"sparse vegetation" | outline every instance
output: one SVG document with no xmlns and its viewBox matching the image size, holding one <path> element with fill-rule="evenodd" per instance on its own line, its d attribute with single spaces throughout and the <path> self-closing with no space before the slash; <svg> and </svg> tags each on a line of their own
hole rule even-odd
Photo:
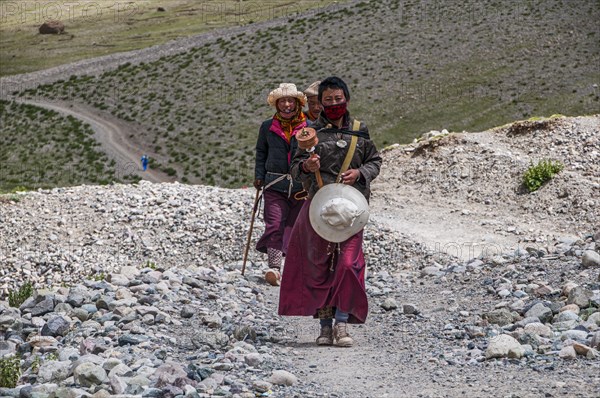
<svg viewBox="0 0 600 398">
<path fill-rule="evenodd" d="M 23 96 L 84 102 L 140 126 L 145 133 L 130 138 L 135 145 L 153 153 L 155 160 L 151 167 L 181 181 L 235 187 L 246 184 L 253 179 L 253 153 L 258 125 L 273 113 L 265 103 L 266 94 L 283 81 L 292 81 L 302 89 L 316 79 L 335 73 L 350 83 L 352 113 L 369 124 L 372 138 L 381 147 L 397 142 L 406 143 L 430 130 L 478 131 L 535 115 L 597 113 L 599 108 L 597 83 L 600 73 L 595 66 L 600 56 L 594 34 L 597 9 L 592 1 L 574 4 L 555 1 L 534 3 L 499 14 L 495 2 L 482 2 L 477 8 L 482 12 L 471 14 L 458 2 L 442 2 L 432 9 L 419 10 L 415 4 L 384 0 L 379 2 L 357 3 L 339 14 L 339 20 L 329 18 L 332 13 L 323 7 L 298 18 L 286 18 L 288 23 L 219 38 L 179 54 L 166 55 L 155 61 L 125 64 L 97 76 L 78 76 L 18 93 Z M 346 54 L 332 56 L 326 44 L 334 40 L 359 55 L 350 61 Z M 566 20 L 576 20 L 581 35 L 564 35 Z M 570 65 L 575 57 L 581 66 L 570 72 L 570 79 L 565 80 L 562 64 Z M 311 43 L 311 51 L 294 51 L 298 43 Z M 32 154 L 15 154 L 19 162 L 31 162 Z M 542 7 L 544 19 L 561 23 L 537 24 Z M 294 59 L 293 65 L 283 62 L 265 62 L 265 59 Z M 550 35 L 554 38 L 540 47 L 538 38 Z M 397 13 L 402 13 L 402 23 L 397 23 Z"/>
<path fill-rule="evenodd" d="M 106 278 L 106 274 L 103 272 L 95 272 L 90 275 L 93 280 L 98 281 L 104 281 Z"/>
<path fill-rule="evenodd" d="M 53 111 L 26 104 L 0 100 L 0 162 L 2 166 L 2 178 L 0 178 L 0 192 L 12 193 L 40 188 L 48 188 L 58 186 L 78 185 L 86 183 L 95 184 L 107 184 L 113 181 L 122 182 L 136 181 L 135 176 L 118 174 L 114 164 L 99 148 L 98 142 L 94 139 L 92 128 L 71 116 L 65 117 Z M 18 196 L 12 194 L 9 198 L 18 200 Z"/>
<path fill-rule="evenodd" d="M 32 285 L 28 280 L 16 291 L 12 291 L 12 290 L 8 292 L 8 298 L 9 306 L 14 307 L 18 307 L 26 300 L 33 295 L 34 290 Z"/>
<path fill-rule="evenodd" d="M 523 177 L 523 183 L 530 193 L 537 190 L 545 183 L 549 181 L 558 173 L 564 169 L 564 166 L 561 162 L 544 159 L 535 164 L 531 164 L 524 174 Z"/>
<path fill-rule="evenodd" d="M 19 379 L 21 374 L 20 363 L 20 358 L 14 355 L 0 358 L 0 388 L 15 388 Z"/>
</svg>

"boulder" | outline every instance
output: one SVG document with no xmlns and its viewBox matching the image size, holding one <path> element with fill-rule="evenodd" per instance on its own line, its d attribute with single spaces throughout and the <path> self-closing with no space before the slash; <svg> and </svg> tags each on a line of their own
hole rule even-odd
<svg viewBox="0 0 600 398">
<path fill-rule="evenodd" d="M 524 350 L 520 343 L 514 338 L 508 335 L 502 334 L 491 339 L 485 354 L 486 359 L 509 357 L 512 358 L 521 358 L 524 354 Z"/>
<path fill-rule="evenodd" d="M 583 255 L 581 260 L 584 267 L 589 267 L 587 268 L 596 267 L 600 267 L 600 254 L 592 250 L 586 250 Z"/>
<path fill-rule="evenodd" d="M 65 27 L 63 23 L 59 21 L 55 20 L 51 20 L 43 23 L 39 28 L 39 33 L 42 34 L 62 34 L 64 31 Z"/>
</svg>

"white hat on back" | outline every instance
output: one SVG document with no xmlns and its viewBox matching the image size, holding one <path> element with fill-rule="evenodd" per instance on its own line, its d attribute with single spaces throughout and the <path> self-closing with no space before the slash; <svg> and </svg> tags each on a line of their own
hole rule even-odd
<svg viewBox="0 0 600 398">
<path fill-rule="evenodd" d="M 309 218 L 312 226 L 316 233 L 324 239 L 336 243 L 343 242 L 364 228 L 368 221 L 369 215 L 369 208 L 367 200 L 361 192 L 349 185 L 335 183 L 326 185 L 319 189 L 311 201 L 309 212 Z"/>
</svg>

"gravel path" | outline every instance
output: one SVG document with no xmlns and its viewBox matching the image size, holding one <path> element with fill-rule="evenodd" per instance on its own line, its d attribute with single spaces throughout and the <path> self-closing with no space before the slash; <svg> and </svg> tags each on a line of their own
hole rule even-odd
<svg viewBox="0 0 600 398">
<path fill-rule="evenodd" d="M 373 185 L 372 219 L 365 231 L 365 249 L 368 259 L 369 318 L 363 326 L 350 326 L 357 345 L 349 349 L 315 347 L 316 320 L 276 316 L 278 289 L 269 286 L 261 279 L 266 267 L 265 257 L 252 251 L 245 278 L 239 273 L 254 192 L 166 183 L 62 188 L 3 197 L 0 203 L 0 288 L 4 293 L 28 278 L 38 287 L 54 286 L 55 292 L 42 291 L 15 310 L 0 302 L 0 355 L 22 352 L 22 376 L 17 389 L 0 389 L 0 396 L 53 396 L 50 391 L 77 396 L 140 396 L 317 397 L 534 397 L 547 396 L 594 397 L 600 394 L 600 287 L 596 198 L 599 189 L 597 117 L 563 118 L 534 125 L 532 131 L 520 133 L 523 123 L 472 135 L 450 135 L 384 151 L 384 167 L 379 182 Z M 428 235 L 428 228 L 437 223 L 442 228 L 453 227 L 457 239 L 480 242 L 479 227 L 494 239 L 517 238 L 518 244 L 461 260 L 432 245 L 441 234 Z M 532 142 L 538 156 L 554 155 L 566 164 L 565 170 L 535 194 L 518 193 L 519 176 L 528 163 Z M 473 174 L 465 174 L 447 164 L 465 165 Z M 253 236 L 256 240 L 264 226 L 259 216 Z M 490 209 L 486 215 L 478 213 L 481 205 Z"/>
</svg>

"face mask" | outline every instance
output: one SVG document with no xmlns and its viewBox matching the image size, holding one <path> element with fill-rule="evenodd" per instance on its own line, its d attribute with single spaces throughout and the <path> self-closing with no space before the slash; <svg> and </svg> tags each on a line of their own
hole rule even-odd
<svg viewBox="0 0 600 398">
<path fill-rule="evenodd" d="M 347 102 L 344 102 L 344 103 L 326 106 L 323 107 L 323 111 L 327 119 L 334 121 L 339 119 L 344 116 L 347 110 Z"/>
</svg>

